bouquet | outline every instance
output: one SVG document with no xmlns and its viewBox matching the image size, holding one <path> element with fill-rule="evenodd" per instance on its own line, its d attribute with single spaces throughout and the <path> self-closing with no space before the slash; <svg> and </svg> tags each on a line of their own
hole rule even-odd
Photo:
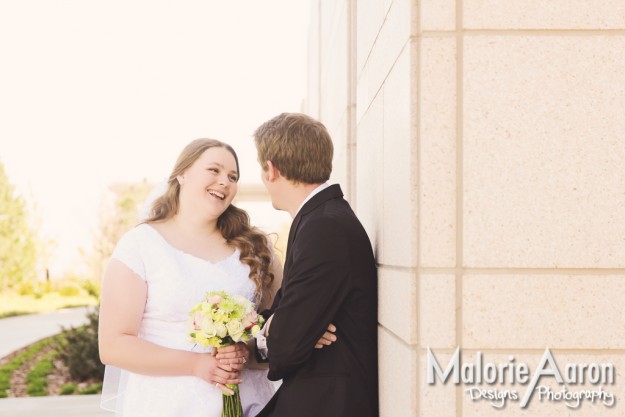
<svg viewBox="0 0 625 417">
<path fill-rule="evenodd" d="M 244 297 L 237 295 L 230 295 L 225 292 L 211 292 L 205 295 L 204 299 L 190 311 L 191 323 L 189 334 L 191 341 L 203 347 L 221 348 L 241 341 L 245 342 L 257 335 L 265 319 L 256 313 L 254 304 Z M 223 402 L 222 417 L 242 417 L 243 413 L 239 393 L 238 385 L 227 385 L 235 393 L 231 395 L 223 393 Z"/>
</svg>

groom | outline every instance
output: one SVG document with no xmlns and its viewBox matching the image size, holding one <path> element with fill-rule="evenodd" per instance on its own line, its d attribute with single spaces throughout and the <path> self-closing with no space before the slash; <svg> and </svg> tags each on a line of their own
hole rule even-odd
<svg viewBox="0 0 625 417">
<path fill-rule="evenodd" d="M 266 340 L 261 336 L 258 341 L 259 353 L 269 361 L 268 379 L 275 381 L 283 379 L 282 385 L 258 416 L 287 417 L 378 416 L 377 319 L 377 279 L 376 266 L 370 242 L 364 229 L 343 196 L 340 186 L 327 184 L 332 168 L 333 144 L 324 124 L 303 114 L 283 113 L 260 126 L 254 134 L 263 181 L 268 190 L 275 209 L 289 212 L 293 219 L 289 234 L 282 286 L 269 313 L 270 318 L 265 328 Z M 313 349 L 330 324 L 336 325 L 336 342 L 321 349 Z"/>
</svg>

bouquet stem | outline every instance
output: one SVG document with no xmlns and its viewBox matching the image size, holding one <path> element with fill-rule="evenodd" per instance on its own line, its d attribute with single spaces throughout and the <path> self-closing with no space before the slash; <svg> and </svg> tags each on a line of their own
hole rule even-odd
<svg viewBox="0 0 625 417">
<path fill-rule="evenodd" d="M 227 387 L 234 391 L 234 394 L 230 395 L 225 394 L 221 397 L 223 397 L 223 405 L 221 417 L 243 417 L 243 413 L 242 406 L 239 393 L 239 389 L 238 385 L 226 384 Z"/>
</svg>

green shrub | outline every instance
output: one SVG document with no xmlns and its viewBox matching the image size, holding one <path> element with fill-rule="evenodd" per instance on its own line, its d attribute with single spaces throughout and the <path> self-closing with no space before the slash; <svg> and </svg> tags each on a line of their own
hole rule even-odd
<svg viewBox="0 0 625 417">
<path fill-rule="evenodd" d="M 77 296 L 81 294 L 81 289 L 74 285 L 69 284 L 71 285 L 66 285 L 61 287 L 57 292 L 62 296 L 67 297 Z"/>
<path fill-rule="evenodd" d="M 102 383 L 98 383 L 90 386 L 79 392 L 80 395 L 83 395 L 96 394 L 100 393 L 102 389 Z"/>
<path fill-rule="evenodd" d="M 54 369 L 53 360 L 58 355 L 57 351 L 53 350 L 38 361 L 27 375 L 26 379 L 27 385 L 27 393 L 31 396 L 48 396 L 47 389 L 48 382 L 47 381 L 48 377 Z"/>
<path fill-rule="evenodd" d="M 82 287 L 87 293 L 89 295 L 96 299 L 99 299 L 101 286 L 98 280 L 88 279 L 87 280 L 83 280 L 81 283 Z"/>
<path fill-rule="evenodd" d="M 60 391 L 60 395 L 70 395 L 74 394 L 77 388 L 78 387 L 74 384 L 67 384 L 63 386 Z"/>
<path fill-rule="evenodd" d="M 0 313 L 0 319 L 5 318 L 13 317 L 22 315 L 29 314 L 28 312 L 16 311 L 8 311 L 6 312 Z"/>
<path fill-rule="evenodd" d="M 35 288 L 34 284 L 30 281 L 23 281 L 18 284 L 17 289 L 18 294 L 23 296 L 28 295 L 34 295 L 35 293 Z"/>
<path fill-rule="evenodd" d="M 88 314 L 89 323 L 85 327 L 64 329 L 65 340 L 60 357 L 68 368 L 71 376 L 75 379 L 80 381 L 84 381 L 91 378 L 96 378 L 102 381 L 104 374 L 104 366 L 99 360 L 98 337 L 98 326 L 99 314 L 97 309 Z"/>
<path fill-rule="evenodd" d="M 47 396 L 48 394 L 46 390 L 47 386 L 47 382 L 46 384 L 45 381 L 38 380 L 35 382 L 33 382 L 27 385 L 27 393 L 28 395 L 33 397 L 38 396 Z"/>
<path fill-rule="evenodd" d="M 8 394 L 7 392 L 10 387 L 10 379 L 13 371 L 9 369 L 3 367 L 1 368 L 0 369 L 0 398 L 5 398 L 9 395 Z"/>
<path fill-rule="evenodd" d="M 21 281 L 17 286 L 17 293 L 22 296 L 32 296 L 36 298 L 36 299 L 40 299 L 42 296 L 51 291 L 51 285 L 49 281 L 35 281 L 37 282 L 29 281 Z"/>
</svg>

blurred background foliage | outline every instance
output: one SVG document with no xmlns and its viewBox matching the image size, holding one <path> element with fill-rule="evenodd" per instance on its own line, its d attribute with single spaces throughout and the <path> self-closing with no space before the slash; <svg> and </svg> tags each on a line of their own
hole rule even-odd
<svg viewBox="0 0 625 417">
<path fill-rule="evenodd" d="M 23 282 L 32 280 L 36 277 L 37 249 L 36 233 L 30 225 L 26 201 L 15 193 L 14 186 L 10 183 L 3 166 L 0 162 L 0 290 L 5 291 Z"/>
<path fill-rule="evenodd" d="M 138 183 L 115 183 L 110 186 L 107 194 L 103 196 L 98 219 L 97 229 L 92 233 L 91 246 L 80 250 L 87 272 L 79 274 L 68 272 L 61 276 L 51 276 L 46 266 L 50 259 L 51 248 L 55 243 L 42 237 L 24 198 L 17 194 L 6 173 L 3 165 L 0 161 L 0 318 L 22 314 L 52 311 L 62 308 L 98 304 L 102 273 L 118 240 L 125 232 L 139 223 L 141 211 L 152 185 L 145 181 Z"/>
</svg>

